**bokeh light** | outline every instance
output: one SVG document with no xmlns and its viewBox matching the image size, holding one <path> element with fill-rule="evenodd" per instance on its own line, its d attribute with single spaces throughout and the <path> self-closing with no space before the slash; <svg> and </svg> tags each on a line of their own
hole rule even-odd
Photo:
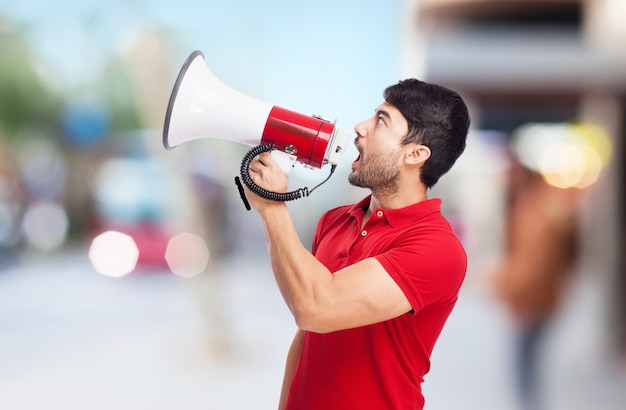
<svg viewBox="0 0 626 410">
<path fill-rule="evenodd" d="M 23 234 L 28 243 L 37 250 L 49 252 L 57 249 L 63 245 L 66 239 L 69 227 L 69 219 L 66 211 L 62 206 L 56 203 L 48 201 L 42 201 L 29 205 L 25 212 L 22 224 Z"/>
<path fill-rule="evenodd" d="M 530 169 L 540 173 L 546 182 L 553 186 L 564 189 L 571 188 L 583 189 L 590 186 L 597 182 L 603 169 L 608 165 L 612 152 L 612 146 L 606 133 L 599 127 L 589 124 L 574 124 L 560 123 L 552 124 L 530 123 L 519 128 L 513 136 L 512 143 L 513 151 L 522 164 Z"/>
<path fill-rule="evenodd" d="M 165 258 L 171 270 L 174 274 L 182 277 L 191 278 L 203 272 L 206 268 L 209 260 L 210 254 L 209 250 L 203 238 L 197 235 L 185 232 L 174 236 L 169 242 L 165 254 Z"/>
<path fill-rule="evenodd" d="M 31 136 L 27 132 L 19 135 L 19 138 L 25 140 L 20 146 L 16 155 L 22 177 L 23 183 L 27 191 L 32 197 L 37 198 L 48 199 L 58 197 L 64 189 L 66 183 L 68 170 L 62 153 L 58 146 L 54 145 L 45 135 L 39 135 Z"/>
<path fill-rule="evenodd" d="M 139 255 L 139 250 L 132 237 L 126 234 L 115 231 L 108 231 L 99 235 L 92 241 L 89 252 L 89 258 L 96 271 L 106 276 L 118 278 L 126 275 L 130 273 L 135 269 Z"/>
</svg>

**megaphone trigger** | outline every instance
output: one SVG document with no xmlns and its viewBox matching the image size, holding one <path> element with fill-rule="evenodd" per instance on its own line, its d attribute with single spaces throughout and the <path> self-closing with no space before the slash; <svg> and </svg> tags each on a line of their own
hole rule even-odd
<svg viewBox="0 0 626 410">
<path fill-rule="evenodd" d="M 297 159 L 297 156 L 288 153 L 280 150 L 271 150 L 271 154 L 276 161 L 283 172 L 288 176 Z"/>
</svg>

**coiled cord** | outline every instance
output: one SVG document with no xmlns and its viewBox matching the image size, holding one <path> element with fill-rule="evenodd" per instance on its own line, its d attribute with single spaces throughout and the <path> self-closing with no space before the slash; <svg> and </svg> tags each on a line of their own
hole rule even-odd
<svg viewBox="0 0 626 410">
<path fill-rule="evenodd" d="M 260 154 L 274 149 L 273 144 L 263 144 L 252 148 L 243 158 L 240 167 L 241 181 L 239 177 L 235 177 L 235 182 L 238 187 L 240 195 L 247 210 L 250 210 L 250 206 L 246 198 L 241 182 L 249 189 L 254 193 L 268 200 L 279 202 L 284 202 L 296 200 L 303 197 L 307 197 L 316 189 L 328 180 L 332 175 L 336 169 L 336 165 L 332 165 L 330 175 L 323 181 L 310 190 L 306 187 L 300 188 L 291 192 L 280 193 L 269 191 L 255 184 L 249 173 L 249 167 L 252 160 Z"/>
</svg>

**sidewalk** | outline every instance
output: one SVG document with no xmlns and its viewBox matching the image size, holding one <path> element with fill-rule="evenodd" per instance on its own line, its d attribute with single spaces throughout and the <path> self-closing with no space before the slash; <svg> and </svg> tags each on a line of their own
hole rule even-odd
<svg viewBox="0 0 626 410">
<path fill-rule="evenodd" d="M 266 257 L 257 255 L 251 259 L 235 258 L 227 261 L 213 274 L 190 280 L 177 278 L 167 273 L 149 273 L 118 279 L 105 278 L 94 272 L 83 254 L 71 254 L 12 267 L 0 273 L 0 408 L 4 410 L 119 410 L 204 409 L 276 409 L 286 352 L 296 327 L 277 290 Z M 431 371 L 424 385 L 428 410 L 516 410 L 509 382 L 508 358 L 510 346 L 506 320 L 498 305 L 469 283 L 465 289 L 433 355 Z M 550 406 L 548 410 L 616 410 L 624 408 L 626 401 L 626 379 L 603 348 L 601 300 L 604 295 L 589 281 L 579 284 L 551 336 L 546 369 Z"/>
</svg>

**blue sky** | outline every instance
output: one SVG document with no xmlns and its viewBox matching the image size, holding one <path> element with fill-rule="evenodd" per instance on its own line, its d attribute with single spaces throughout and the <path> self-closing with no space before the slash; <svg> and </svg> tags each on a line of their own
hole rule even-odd
<svg viewBox="0 0 626 410">
<path fill-rule="evenodd" d="M 106 2 L 90 0 L 0 0 L 0 13 L 25 30 L 47 74 L 68 89 L 77 89 L 97 80 L 110 56 L 121 53 L 141 30 L 152 29 L 162 34 L 171 57 L 169 64 L 170 80 L 164 87 L 170 91 L 185 59 L 194 50 L 201 50 L 209 67 L 216 77 L 231 88 L 271 104 L 308 115 L 317 114 L 336 121 L 337 127 L 353 133 L 354 125 L 373 114 L 375 108 L 383 101 L 382 92 L 385 87 L 400 80 L 399 55 L 401 13 L 405 0 L 318 0 L 313 2 L 280 0 L 176 0 L 111 0 Z M 325 185 L 326 192 L 337 192 L 332 196 L 318 195 L 302 205 L 310 207 L 327 200 L 340 201 L 349 191 L 362 196 L 359 189 L 348 186 L 345 181 L 351 163 L 358 153 L 351 143 L 342 159 L 337 174 Z M 309 170 L 298 167 L 291 173 L 294 188 L 315 185 L 328 175 L 328 168 Z M 227 161 L 227 172 L 236 172 L 238 161 Z M 158 102 L 164 109 L 167 101 Z M 146 67 L 147 76 L 151 67 Z"/>
<path fill-rule="evenodd" d="M 274 104 L 298 111 L 314 113 L 338 119 L 339 126 L 349 129 L 372 111 L 382 99 L 382 88 L 398 80 L 398 16 L 400 0 L 321 0 L 313 2 L 278 0 L 259 1 L 251 0 L 206 1 L 188 0 L 169 1 L 157 0 L 115 0 L 106 2 L 85 0 L 0 0 L 0 13 L 28 30 L 28 37 L 41 59 L 42 65 L 67 87 L 74 87 L 96 80 L 109 55 L 119 52 L 141 29 L 152 28 L 164 33 L 170 45 L 172 80 L 188 54 L 195 49 L 203 50 L 208 65 L 217 77 L 232 87 Z"/>
</svg>

